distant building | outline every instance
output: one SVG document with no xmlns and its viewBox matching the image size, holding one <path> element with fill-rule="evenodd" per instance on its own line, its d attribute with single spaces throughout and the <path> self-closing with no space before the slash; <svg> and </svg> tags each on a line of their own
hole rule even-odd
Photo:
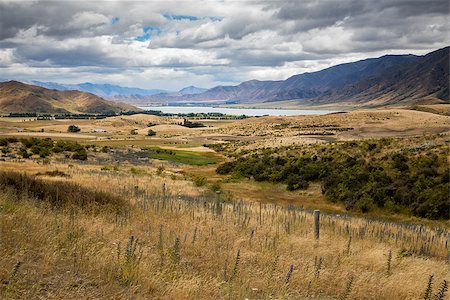
<svg viewBox="0 0 450 300">
<path fill-rule="evenodd" d="M 107 131 L 103 129 L 93 129 L 92 132 L 97 133 L 106 133 Z"/>
</svg>

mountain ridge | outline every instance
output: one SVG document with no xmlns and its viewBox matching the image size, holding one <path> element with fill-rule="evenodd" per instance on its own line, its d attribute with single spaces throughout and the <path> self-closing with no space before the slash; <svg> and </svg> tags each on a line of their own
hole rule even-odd
<svg viewBox="0 0 450 300">
<path fill-rule="evenodd" d="M 414 63 L 408 63 L 396 68 L 390 67 L 378 76 L 366 79 L 340 89 L 323 96 L 317 102 L 326 103 L 349 101 L 356 103 L 373 103 L 396 104 L 406 102 L 412 104 L 432 102 L 433 103 L 449 103 L 449 46 L 426 54 L 418 61 Z M 366 100 L 370 97 L 370 101 Z"/>
</svg>

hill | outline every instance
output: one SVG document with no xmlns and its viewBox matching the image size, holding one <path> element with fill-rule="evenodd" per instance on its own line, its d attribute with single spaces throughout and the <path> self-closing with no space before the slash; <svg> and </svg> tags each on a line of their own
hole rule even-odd
<svg viewBox="0 0 450 300">
<path fill-rule="evenodd" d="M 115 113 L 140 110 L 132 105 L 111 102 L 90 93 L 75 91 L 62 91 L 52 90 L 41 87 L 26 84 L 16 81 L 0 82 L 0 112 L 5 113 L 33 113 L 37 112 L 42 113 L 92 113 L 96 114 Z"/>
</svg>

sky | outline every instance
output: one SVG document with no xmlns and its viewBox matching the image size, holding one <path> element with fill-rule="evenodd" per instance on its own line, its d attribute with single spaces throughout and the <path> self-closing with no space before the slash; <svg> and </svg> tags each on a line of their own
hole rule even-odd
<svg viewBox="0 0 450 300">
<path fill-rule="evenodd" d="M 422 54 L 450 45 L 449 0 L 314 0 L 280 1 L 231 1 L 227 0 L 167 1 L 16 1 L 0 0 L 0 78 L 27 81 L 35 80 L 68 83 L 94 82 L 152 89 L 177 90 L 190 85 L 207 88 L 219 85 L 234 85 L 247 80 L 280 80 L 296 74 L 316 71 L 336 64 L 389 54 Z"/>
</svg>

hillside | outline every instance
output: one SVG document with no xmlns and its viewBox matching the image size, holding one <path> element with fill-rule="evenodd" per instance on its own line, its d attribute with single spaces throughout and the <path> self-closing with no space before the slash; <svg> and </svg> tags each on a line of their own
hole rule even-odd
<svg viewBox="0 0 450 300">
<path fill-rule="evenodd" d="M 117 113 L 136 110 L 140 110 L 132 105 L 111 102 L 89 93 L 77 91 L 62 91 L 52 90 L 41 87 L 30 85 L 15 81 L 9 81 L 0 83 L 0 112 L 5 113 L 33 113 L 37 112 L 42 113 L 97 113 L 101 114 L 108 113 Z"/>
<path fill-rule="evenodd" d="M 410 104 L 449 103 L 449 46 L 430 53 L 416 60 L 397 67 L 393 67 L 386 69 L 383 73 L 378 76 L 362 80 L 354 84 L 350 84 L 341 89 L 332 92 L 327 95 L 323 95 L 317 99 L 321 102 L 334 103 L 343 101 L 347 101 L 357 103 L 380 104 Z"/>
</svg>

